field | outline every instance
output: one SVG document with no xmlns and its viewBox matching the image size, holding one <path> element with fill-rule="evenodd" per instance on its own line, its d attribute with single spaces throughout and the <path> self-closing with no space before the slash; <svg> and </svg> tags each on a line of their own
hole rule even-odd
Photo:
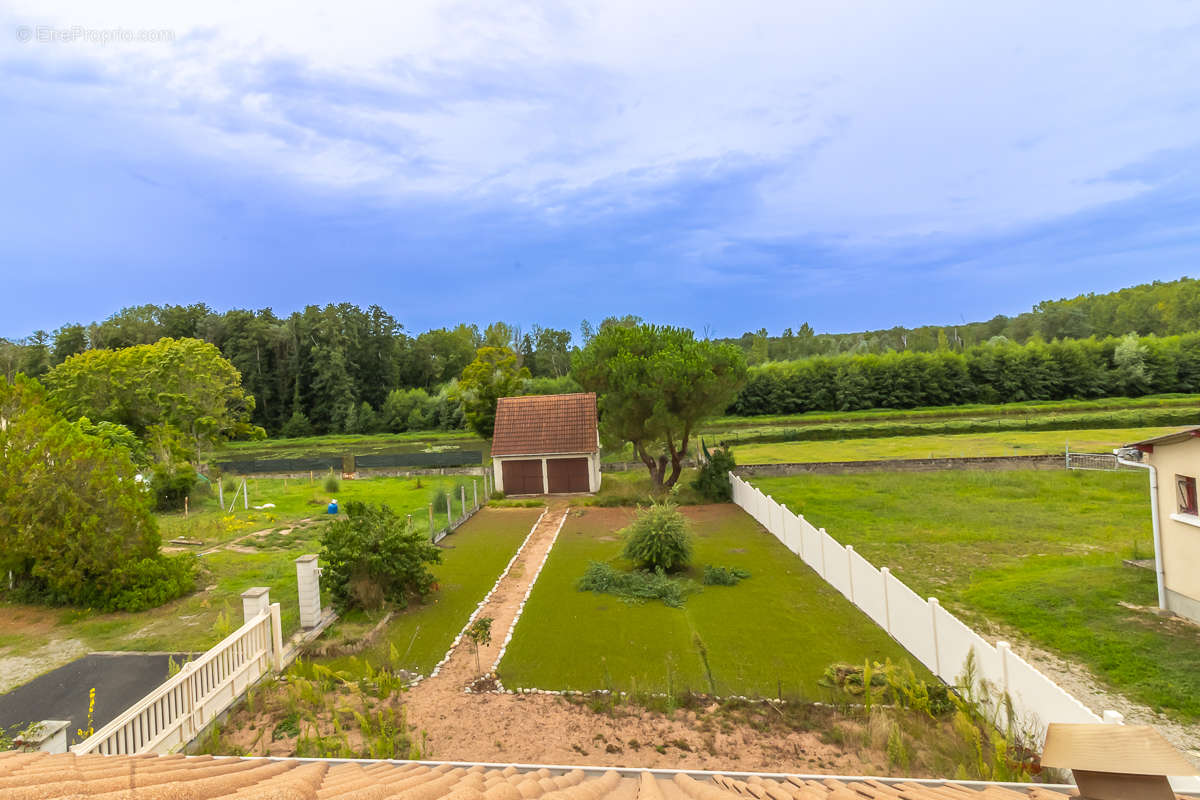
<svg viewBox="0 0 1200 800">
<path fill-rule="evenodd" d="M 481 511 L 442 542 L 443 561 L 433 568 L 439 588 L 426 602 L 401 611 L 389 622 L 380 639 L 361 654 L 320 660 L 335 670 L 357 670 L 355 659 L 364 660 L 376 669 L 390 661 L 390 651 L 394 647 L 400 658 L 390 665 L 426 675 L 443 656 L 479 602 L 486 595 L 541 513 L 540 508 L 489 508 Z M 332 635 L 346 640 L 360 636 L 379 619 L 359 612 L 353 612 L 340 622 Z"/>
<path fill-rule="evenodd" d="M 505 686 L 588 690 L 605 688 L 657 691 L 690 689 L 721 694 L 824 696 L 817 682 L 828 665 L 836 661 L 903 660 L 908 655 L 874 624 L 735 506 L 685 507 L 695 533 L 695 571 L 708 564 L 742 567 L 753 575 L 736 586 L 710 586 L 688 598 L 683 609 L 670 608 L 657 601 L 633 606 L 614 596 L 577 591 L 576 583 L 592 560 L 622 565 L 617 532 L 633 517 L 630 509 L 579 508 L 571 513 L 528 602 L 499 670 Z M 707 653 L 712 683 L 700 652 L 701 642 Z"/>
<path fill-rule="evenodd" d="M 467 430 L 445 431 L 432 430 L 414 432 L 353 435 L 329 435 L 256 441 L 237 441 L 227 443 L 213 455 L 213 461 L 338 456 L 347 454 L 364 455 L 399 453 L 432 452 L 461 449 L 482 451 L 486 458 L 490 444 Z"/>
<path fill-rule="evenodd" d="M 857 438 L 841 440 L 741 444 L 732 448 L 738 464 L 754 464 L 932 458 L 1063 454 L 1068 442 L 1072 451 L 1107 453 L 1127 443 L 1163 434 L 1178 429 L 1169 427 L 1049 431 L 1018 431 L 948 435 L 901 436 L 881 438 Z"/>
<path fill-rule="evenodd" d="M 754 479 L 755 485 L 880 566 L 888 566 L 921 596 L 938 596 L 947 608 L 985 630 L 988 622 L 1075 662 L 1084 664 L 1112 687 L 1133 699 L 1191 722 L 1200 718 L 1200 672 L 1195 665 L 1197 635 L 1194 627 L 1153 615 L 1156 599 L 1154 572 L 1123 566 L 1122 559 L 1153 557 L 1145 474 L 1135 472 L 1021 471 L 1003 472 L 966 471 L 910 474 L 816 475 Z"/>
</svg>

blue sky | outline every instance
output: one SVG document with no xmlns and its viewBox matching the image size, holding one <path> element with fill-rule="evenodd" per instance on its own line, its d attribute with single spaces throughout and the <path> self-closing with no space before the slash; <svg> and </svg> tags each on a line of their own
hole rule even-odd
<svg viewBox="0 0 1200 800">
<path fill-rule="evenodd" d="M 84 10 L 43 0 L 0 9 L 0 274 L 5 292 L 0 337 L 101 319 L 124 306 L 150 302 L 289 310 L 329 302 L 379 303 L 411 329 L 497 320 L 575 328 L 581 319 L 628 313 L 723 335 L 809 323 L 827 332 L 977 319 L 1022 312 L 1039 300 L 1200 273 L 1200 3 L 792 2 L 337 3 L 314 11 L 274 2 L 99 2 Z M 169 41 L 96 41 L 110 29 L 169 31 Z"/>
</svg>

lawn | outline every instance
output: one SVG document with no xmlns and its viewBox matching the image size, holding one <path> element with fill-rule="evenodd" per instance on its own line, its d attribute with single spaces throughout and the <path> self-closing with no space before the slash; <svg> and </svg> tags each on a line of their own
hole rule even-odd
<svg viewBox="0 0 1200 800">
<path fill-rule="evenodd" d="M 738 464 L 752 464 L 930 458 L 1063 454 L 1068 442 L 1072 451 L 1105 453 L 1130 442 L 1163 434 L 1178 429 L 1171 427 L 1152 427 L 1085 430 L 1045 431 L 1016 431 L 944 435 L 899 436 L 883 438 L 859 438 L 838 440 L 743 444 L 732 447 Z"/>
<path fill-rule="evenodd" d="M 1153 556 L 1146 476 L 1140 472 L 1063 471 L 876 473 L 865 475 L 812 475 L 753 479 L 755 485 L 880 566 L 887 566 L 921 596 L 938 596 L 946 607 L 971 624 L 986 628 L 988 621 L 1089 668 L 1111 686 L 1135 700 L 1190 721 L 1200 719 L 1200 670 L 1195 669 L 1199 636 L 1194 626 L 1157 617 L 1150 611 L 1156 604 L 1154 572 L 1122 566 L 1122 558 Z"/>
<path fill-rule="evenodd" d="M 433 568 L 438 584 L 438 590 L 423 604 L 415 604 L 395 616 L 379 641 L 356 658 L 364 659 L 377 668 L 389 660 L 390 651 L 393 646 L 401 658 L 392 666 L 426 674 L 440 661 L 476 606 L 488 592 L 531 529 L 541 513 L 538 508 L 485 508 L 441 542 L 444 560 Z M 330 635 L 334 637 L 370 628 L 379 617 L 360 614 L 349 616 L 345 625 L 341 624 Z M 335 669 L 353 669 L 355 665 L 350 656 L 322 660 Z"/>
<path fill-rule="evenodd" d="M 525 609 L 499 671 L 505 686 L 589 690 L 607 688 L 631 691 L 711 690 L 698 642 L 706 648 L 716 693 L 776 696 L 777 692 L 814 698 L 825 694 L 816 683 L 830 662 L 910 659 L 905 651 L 749 517 L 731 504 L 685 507 L 695 533 L 694 571 L 698 574 L 704 564 L 737 566 L 753 575 L 734 587 L 710 586 L 688 598 L 683 609 L 670 608 L 657 601 L 633 606 L 614 596 L 577 591 L 576 583 L 590 561 L 607 561 L 623 567 L 618 531 L 632 520 L 631 508 L 580 508 L 572 510 Z"/>
<path fill-rule="evenodd" d="M 473 503 L 474 483 L 482 494 L 482 479 L 472 476 L 379 477 L 341 480 L 336 491 L 326 490 L 322 476 L 306 479 L 246 478 L 250 508 L 246 509 L 240 495 L 234 503 L 233 481 L 227 478 L 226 507 L 233 503 L 233 512 L 222 513 L 214 492 L 193 496 L 190 514 L 176 513 L 159 515 L 160 528 L 164 541 L 178 537 L 200 540 L 207 544 L 224 542 L 251 531 L 282 527 L 306 519 L 323 520 L 330 498 L 336 498 L 343 510 L 348 502 L 386 503 L 395 511 L 413 515 L 415 524 L 423 530 L 428 528 L 428 506 L 440 489 L 453 495 L 453 512 L 456 519 L 461 513 L 459 486 L 465 487 L 468 507 Z M 443 499 L 435 508 L 435 528 L 445 527 L 447 514 Z M 253 507 L 274 503 L 274 508 L 257 510 Z"/>
</svg>

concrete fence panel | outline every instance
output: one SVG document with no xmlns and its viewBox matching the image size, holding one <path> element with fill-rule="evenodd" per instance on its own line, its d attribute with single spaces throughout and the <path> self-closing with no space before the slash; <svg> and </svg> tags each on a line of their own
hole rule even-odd
<svg viewBox="0 0 1200 800">
<path fill-rule="evenodd" d="M 824 578 L 845 597 L 852 600 L 852 595 L 848 557 L 845 548 L 827 533 L 821 531 L 822 560 L 825 570 Z"/>
<path fill-rule="evenodd" d="M 889 571 L 884 576 L 889 614 L 888 632 L 923 664 L 936 674 L 938 661 L 934 635 L 933 606 L 914 592 Z"/>
<path fill-rule="evenodd" d="M 1101 718 L 1015 653 L 1008 647 L 997 647 L 1003 659 L 1003 670 L 1006 690 L 1014 701 L 1014 707 L 1027 716 L 1030 710 L 1035 710 L 1040 719 L 1066 723 L 1101 723 Z"/>
</svg>

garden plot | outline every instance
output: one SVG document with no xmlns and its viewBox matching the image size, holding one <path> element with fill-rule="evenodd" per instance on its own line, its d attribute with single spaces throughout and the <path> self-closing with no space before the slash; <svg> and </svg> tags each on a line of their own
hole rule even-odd
<svg viewBox="0 0 1200 800">
<path fill-rule="evenodd" d="M 692 576 L 698 583 L 705 563 L 746 569 L 752 576 L 735 586 L 708 586 L 687 598 L 683 608 L 670 608 L 655 600 L 636 606 L 611 595 L 577 591 L 576 584 L 592 561 L 610 562 L 623 568 L 619 531 L 632 521 L 633 510 L 622 508 L 584 508 L 572 510 L 521 617 L 499 670 L 504 686 L 514 688 L 678 692 L 687 689 L 724 695 L 803 696 L 816 699 L 825 695 L 818 682 L 827 666 L 836 661 L 915 661 L 895 642 L 741 510 L 731 504 L 683 508 L 695 534 Z"/>
</svg>

